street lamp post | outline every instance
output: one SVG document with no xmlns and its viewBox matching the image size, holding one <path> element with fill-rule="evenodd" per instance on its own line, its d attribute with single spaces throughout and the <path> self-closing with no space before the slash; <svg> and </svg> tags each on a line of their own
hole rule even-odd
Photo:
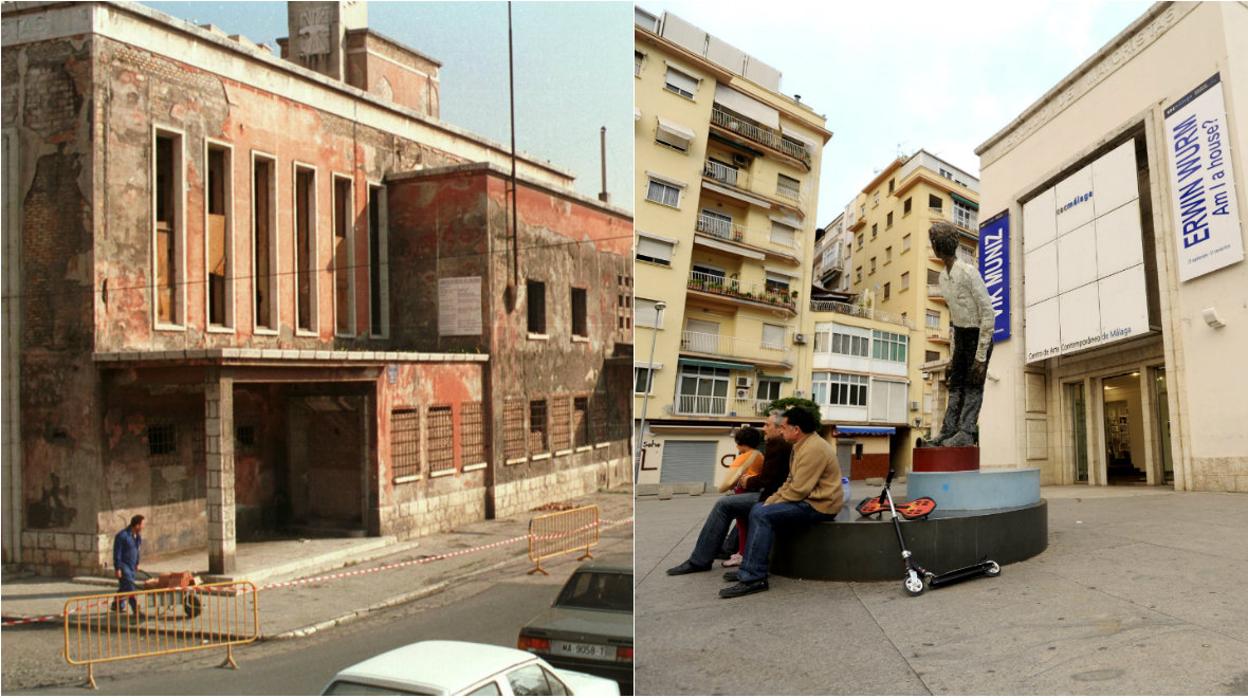
<svg viewBox="0 0 1248 698">
<path fill-rule="evenodd" d="M 662 325 L 662 314 L 666 307 L 666 303 L 658 300 L 655 304 L 656 317 L 652 331 L 652 338 L 647 369 L 647 379 L 644 389 L 640 423 L 638 427 L 634 459 L 635 463 L 635 472 L 639 472 L 642 455 L 642 446 L 646 425 L 646 418 L 649 395 L 652 389 L 653 377 L 653 361 L 658 328 Z"/>
</svg>

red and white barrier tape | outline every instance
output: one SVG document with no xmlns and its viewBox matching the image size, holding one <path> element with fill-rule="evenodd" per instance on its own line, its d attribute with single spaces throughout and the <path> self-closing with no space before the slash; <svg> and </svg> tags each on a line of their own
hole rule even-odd
<svg viewBox="0 0 1248 698">
<path fill-rule="evenodd" d="M 498 548 L 529 540 L 531 536 L 526 534 L 486 544 L 446 553 L 362 569 L 258 586 L 256 590 L 283 589 L 333 580 L 347 578 L 397 569 L 449 559 L 487 550 Z M 47 622 L 62 621 L 64 615 L 53 615 L 26 617 L 3 621 L 3 627 Z M 562 533 L 533 536 L 540 539 L 556 539 L 568 536 L 594 527 L 594 523 L 583 527 Z M 601 520 L 597 523 L 600 531 L 633 522 L 633 517 L 620 520 Z M 167 588 L 171 592 L 196 588 L 194 587 Z M 108 604 L 108 599 L 91 605 Z"/>
</svg>

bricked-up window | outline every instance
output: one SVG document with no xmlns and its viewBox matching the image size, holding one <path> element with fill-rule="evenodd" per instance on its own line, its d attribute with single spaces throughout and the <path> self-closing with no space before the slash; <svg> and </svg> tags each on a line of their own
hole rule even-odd
<svg viewBox="0 0 1248 698">
<path fill-rule="evenodd" d="M 572 335 L 580 337 L 588 337 L 587 306 L 587 296 L 586 289 L 580 288 L 571 288 L 571 295 L 572 325 Z"/>
<path fill-rule="evenodd" d="M 183 155 L 182 137 L 174 133 L 157 131 L 154 140 L 153 204 L 155 220 L 154 229 L 155 302 L 157 323 L 175 326 L 181 322 L 181 296 L 179 283 L 182 273 L 179 262 L 182 258 Z"/>
<path fill-rule="evenodd" d="M 176 425 L 169 423 L 153 424 L 147 427 L 147 437 L 149 461 L 154 464 L 161 464 L 176 461 L 177 455 L 177 434 Z"/>
<path fill-rule="evenodd" d="M 609 440 L 608 427 L 608 400 L 606 392 L 598 392 L 593 394 L 590 403 L 590 439 L 596 442 L 603 442 Z"/>
<path fill-rule="evenodd" d="M 295 302 L 297 326 L 298 330 L 313 331 L 316 327 L 316 216 L 316 170 L 295 165 L 294 231 L 295 253 Z"/>
<path fill-rule="evenodd" d="M 430 406 L 427 412 L 427 435 L 429 467 L 431 473 L 454 469 L 454 428 L 452 410 L 450 405 Z"/>
<path fill-rule="evenodd" d="M 232 253 L 232 203 L 233 199 L 232 182 L 232 151 L 225 147 L 210 144 L 207 149 L 207 255 L 206 260 L 208 284 L 207 295 L 209 324 L 213 326 L 228 327 L 233 325 Z"/>
<path fill-rule="evenodd" d="M 551 416 L 550 425 L 550 439 L 552 449 L 556 451 L 569 450 L 572 446 L 572 442 L 570 406 L 570 398 L 566 396 L 556 396 L 551 399 L 550 412 Z"/>
<path fill-rule="evenodd" d="M 526 283 L 526 296 L 528 329 L 530 333 L 542 335 L 546 334 L 546 312 L 545 283 L 528 279 Z"/>
<path fill-rule="evenodd" d="M 504 409 L 504 456 L 507 460 L 524 457 L 526 453 L 525 408 L 525 402 L 520 399 L 505 400 Z"/>
<path fill-rule="evenodd" d="M 533 454 L 545 453 L 549 451 L 549 439 L 548 408 L 546 400 L 534 400 L 529 402 L 529 427 L 528 438 L 529 452 Z"/>
<path fill-rule="evenodd" d="M 270 330 L 276 329 L 277 297 L 275 292 L 277 285 L 275 276 L 276 240 L 274 233 L 276 226 L 276 163 L 271 159 L 256 155 L 253 161 L 253 250 L 254 262 L 253 275 L 255 327 Z"/>
<path fill-rule="evenodd" d="M 460 428 L 461 432 L 461 456 L 463 464 L 470 465 L 486 462 L 485 447 L 485 428 L 483 411 L 481 402 L 466 402 L 461 404 Z"/>
<path fill-rule="evenodd" d="M 355 332 L 354 239 L 354 216 L 352 179 L 334 176 L 333 180 L 334 208 L 333 262 L 334 268 L 335 320 L 335 332 L 340 335 L 353 336 Z"/>
<path fill-rule="evenodd" d="M 391 457 L 393 464 L 393 475 L 394 479 L 419 476 L 421 472 L 420 461 L 420 429 L 419 410 L 394 410 L 391 414 Z"/>
<path fill-rule="evenodd" d="M 369 287 L 370 331 L 373 336 L 387 337 L 389 328 L 388 307 L 388 239 L 386 223 L 387 219 L 385 189 L 379 186 L 370 186 L 368 205 L 369 235 Z"/>
<path fill-rule="evenodd" d="M 574 447 L 580 447 L 585 446 L 590 444 L 589 424 L 589 401 L 588 397 L 574 397 L 573 414 L 573 429 Z"/>
</svg>

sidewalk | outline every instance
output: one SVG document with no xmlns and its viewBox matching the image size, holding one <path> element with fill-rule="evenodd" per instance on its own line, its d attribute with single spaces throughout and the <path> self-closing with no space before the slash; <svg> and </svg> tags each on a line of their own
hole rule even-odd
<svg viewBox="0 0 1248 698">
<path fill-rule="evenodd" d="M 1156 487 L 1043 487 L 1049 506 L 1049 549 L 1034 559 L 1006 566 L 998 578 L 982 578 L 910 598 L 899 581 L 878 583 L 818 582 L 772 577 L 769 592 L 732 600 L 719 600 L 720 571 L 669 578 L 663 570 L 686 559 L 715 496 L 638 500 L 636 536 L 637 612 L 637 692 L 644 694 L 1245 694 L 1248 690 L 1248 600 L 1239 589 L 1248 571 L 1248 495 L 1179 493 Z M 854 482 L 854 499 L 871 495 L 870 487 Z"/>
<path fill-rule="evenodd" d="M 315 551 L 321 562 L 302 574 L 290 570 L 289 560 L 275 560 L 266 568 L 261 557 L 253 557 L 251 571 L 264 580 L 259 586 L 260 630 L 264 639 L 285 639 L 304 636 L 386 607 L 435 593 L 454 581 L 525 558 L 528 546 L 524 541 L 502 542 L 526 535 L 529 516 L 518 516 L 507 519 L 476 522 L 445 533 L 435 534 L 381 548 L 360 549 L 358 540 L 346 544 L 346 553 L 332 570 L 326 571 L 331 556 L 322 543 Z M 60 615 L 66 598 L 109 591 L 95 584 L 64 580 L 31 577 L 4 579 L 1 604 L 4 618 Z M 598 504 L 604 524 L 632 517 L 632 496 L 621 492 L 600 492 L 576 500 L 573 504 Z M 632 535 L 628 524 L 602 530 L 603 542 Z M 422 558 L 462 552 L 454 557 L 407 565 L 397 569 L 369 571 L 381 566 L 413 562 Z M 168 560 L 152 564 L 152 570 L 165 570 Z M 286 580 L 318 580 L 307 583 Z M 475 550 L 495 543 L 495 547 Z M 288 586 L 268 586 L 285 582 Z"/>
</svg>

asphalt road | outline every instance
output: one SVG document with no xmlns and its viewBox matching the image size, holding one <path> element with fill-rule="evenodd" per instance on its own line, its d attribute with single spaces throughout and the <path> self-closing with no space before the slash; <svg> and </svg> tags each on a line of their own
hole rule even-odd
<svg viewBox="0 0 1248 698">
<path fill-rule="evenodd" d="M 143 663 L 97 667 L 98 693 L 110 695 L 317 695 L 337 671 L 379 653 L 409 643 L 427 639 L 460 640 L 514 647 L 519 627 L 552 603 L 559 589 L 578 564 L 572 556 L 548 567 L 551 577 L 525 576 L 527 566 L 522 562 L 483 575 L 453 589 L 416 602 L 377 613 L 356 622 L 326 630 L 304 639 L 268 642 L 237 649 L 238 671 L 217 668 L 224 654 L 216 651 L 148 660 Z M 12 694 L 95 694 L 76 687 L 60 685 Z M 605 539 L 600 552 L 631 552 L 632 538 Z M 6 633 L 6 644 L 16 638 Z"/>
</svg>

